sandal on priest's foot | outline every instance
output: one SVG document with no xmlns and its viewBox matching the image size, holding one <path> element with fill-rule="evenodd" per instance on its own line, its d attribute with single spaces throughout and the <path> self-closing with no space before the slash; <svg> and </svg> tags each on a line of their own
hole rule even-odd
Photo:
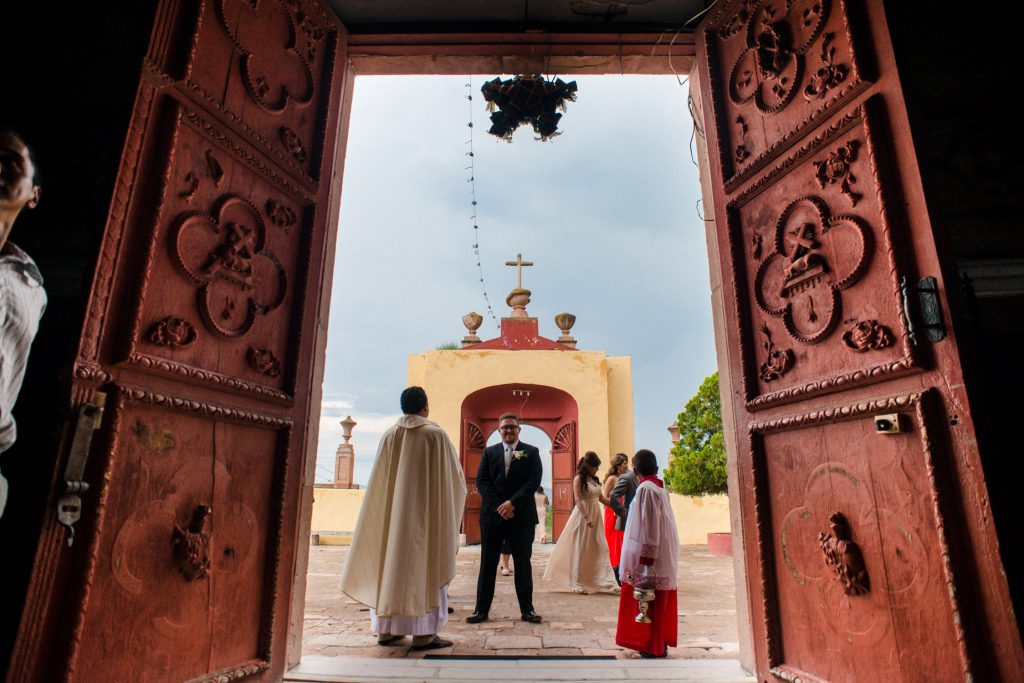
<svg viewBox="0 0 1024 683">
<path fill-rule="evenodd" d="M 404 635 L 395 634 L 397 635 L 388 635 L 384 637 L 378 637 L 378 645 L 382 646 L 386 646 L 394 644 L 404 638 Z"/>
</svg>

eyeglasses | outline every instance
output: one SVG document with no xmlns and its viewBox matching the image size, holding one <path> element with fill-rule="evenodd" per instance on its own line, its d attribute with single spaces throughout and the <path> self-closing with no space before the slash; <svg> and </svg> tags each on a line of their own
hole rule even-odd
<svg viewBox="0 0 1024 683">
<path fill-rule="evenodd" d="M 506 425 L 504 426 L 499 427 L 500 432 L 501 431 L 514 431 L 519 429 L 519 425 Z"/>
</svg>

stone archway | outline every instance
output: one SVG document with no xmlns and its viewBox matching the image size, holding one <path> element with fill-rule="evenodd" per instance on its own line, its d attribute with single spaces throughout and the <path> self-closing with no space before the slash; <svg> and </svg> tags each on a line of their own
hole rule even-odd
<svg viewBox="0 0 1024 683">
<path fill-rule="evenodd" d="M 576 434 L 579 414 L 578 402 L 567 392 L 553 387 L 535 384 L 510 384 L 492 385 L 466 395 L 461 407 L 461 419 L 460 460 L 465 472 L 468 491 L 463 529 L 468 543 L 478 543 L 480 539 L 479 519 L 480 497 L 475 485 L 476 474 L 486 443 L 486 435 L 497 429 L 498 419 L 503 413 L 512 412 L 519 414 L 522 423 L 538 428 L 546 434 L 552 443 L 552 492 L 550 496 L 554 515 L 553 538 L 557 539 L 572 508 L 571 483 L 578 455 Z"/>
</svg>

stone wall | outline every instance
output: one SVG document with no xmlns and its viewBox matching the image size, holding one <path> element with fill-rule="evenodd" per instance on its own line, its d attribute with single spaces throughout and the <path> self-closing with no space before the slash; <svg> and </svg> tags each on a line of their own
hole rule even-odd
<svg viewBox="0 0 1024 683">
<path fill-rule="evenodd" d="M 314 498 L 311 528 L 313 534 L 320 533 L 319 544 L 346 544 L 350 541 L 351 533 L 355 528 L 365 491 L 316 487 L 314 491 Z M 730 530 L 728 498 L 726 494 L 692 498 L 671 493 L 671 502 L 681 545 L 706 544 L 706 534 L 710 532 L 726 532 Z"/>
</svg>

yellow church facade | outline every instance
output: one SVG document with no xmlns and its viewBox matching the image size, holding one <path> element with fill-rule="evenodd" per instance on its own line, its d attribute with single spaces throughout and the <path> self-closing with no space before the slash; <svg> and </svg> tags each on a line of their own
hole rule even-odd
<svg viewBox="0 0 1024 683">
<path fill-rule="evenodd" d="M 430 418 L 446 429 L 460 451 L 464 435 L 462 409 L 467 397 L 487 387 L 510 386 L 504 412 L 516 412 L 525 400 L 529 408 L 529 396 L 512 395 L 517 386 L 544 386 L 563 391 L 574 399 L 578 407 L 578 443 L 580 452 L 595 451 L 607 462 L 609 455 L 619 452 L 632 454 L 634 450 L 634 426 L 631 358 L 627 356 L 608 356 L 602 351 L 569 350 L 513 350 L 469 349 L 431 351 L 408 356 L 407 385 L 423 387 L 429 396 Z"/>
</svg>

